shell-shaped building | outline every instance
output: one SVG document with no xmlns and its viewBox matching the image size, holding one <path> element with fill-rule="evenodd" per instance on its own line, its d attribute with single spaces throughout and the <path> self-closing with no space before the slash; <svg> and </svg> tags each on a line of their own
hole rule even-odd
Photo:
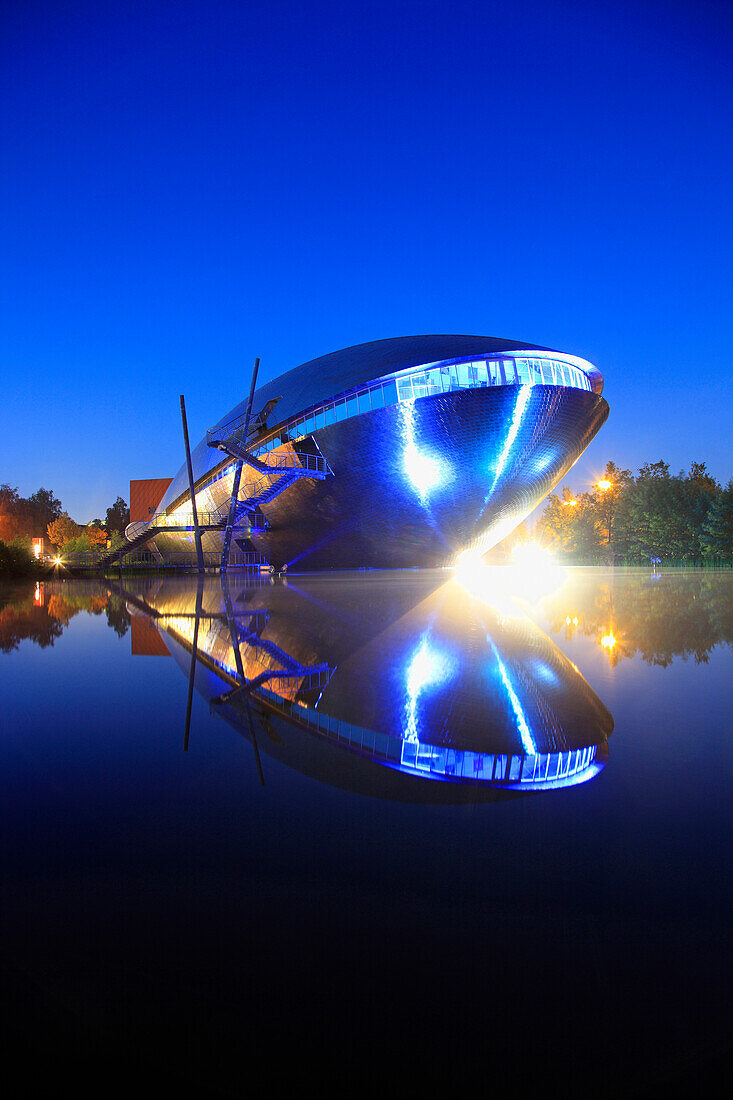
<svg viewBox="0 0 733 1100">
<path fill-rule="evenodd" d="M 596 367 L 576 356 L 516 341 L 477 336 L 427 335 L 376 341 L 332 353 L 293 369 L 256 390 L 252 404 L 242 400 L 213 427 L 192 453 L 195 501 L 206 560 L 236 565 L 261 554 L 273 567 L 301 569 L 432 566 L 449 564 L 464 550 L 487 551 L 518 525 L 570 469 L 608 417 L 608 405 L 601 395 L 603 379 Z M 186 464 L 171 482 L 151 522 L 128 528 L 128 539 L 169 556 L 194 551 L 193 515 Z"/>
</svg>

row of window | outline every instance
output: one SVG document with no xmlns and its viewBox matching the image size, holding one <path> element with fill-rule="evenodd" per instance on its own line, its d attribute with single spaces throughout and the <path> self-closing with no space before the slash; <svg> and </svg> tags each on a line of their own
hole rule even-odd
<svg viewBox="0 0 733 1100">
<path fill-rule="evenodd" d="M 420 368 L 407 375 L 384 378 L 359 391 L 339 399 L 284 426 L 283 433 L 290 441 L 294 441 L 319 429 L 361 413 L 403 401 L 469 388 L 512 385 L 553 385 L 592 390 L 590 380 L 582 371 L 567 363 L 550 359 L 502 358 Z M 283 441 L 280 436 L 275 436 L 257 450 L 258 454 L 266 453 L 280 446 Z"/>
<path fill-rule="evenodd" d="M 485 754 L 404 741 L 401 763 L 419 770 L 459 777 L 491 779 L 504 782 L 543 783 L 562 779 L 585 771 L 593 761 L 597 752 L 596 745 L 565 752 L 526 755 L 522 754 Z"/>
<path fill-rule="evenodd" d="M 403 766 L 452 777 L 505 782 L 543 783 L 559 780 L 583 773 L 593 762 L 597 753 L 597 746 L 587 746 L 581 749 L 553 753 L 523 754 L 489 754 L 413 742 L 353 725 L 333 716 L 329 716 L 300 702 L 293 702 L 290 713 L 324 734 L 361 750 L 390 759 Z M 284 700 L 269 688 L 260 688 L 257 692 L 280 708 Z"/>
</svg>

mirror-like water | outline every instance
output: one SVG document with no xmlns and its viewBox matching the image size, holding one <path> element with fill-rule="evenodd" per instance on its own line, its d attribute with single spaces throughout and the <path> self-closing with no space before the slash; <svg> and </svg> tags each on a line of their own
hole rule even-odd
<svg viewBox="0 0 733 1100">
<path fill-rule="evenodd" d="M 463 1050 L 492 1064 L 497 1082 L 516 1064 L 563 1074 L 568 1087 L 604 1066 L 601 1088 L 677 1080 L 720 1057 L 729 1031 L 730 821 L 733 573 L 575 570 L 528 576 L 509 567 L 467 573 L 413 572 L 228 579 L 139 577 L 107 582 L 59 580 L 0 588 L 0 704 L 2 716 L 2 966 L 19 1044 L 40 1031 L 68 1054 L 118 1043 L 164 1046 L 174 1055 L 233 1043 L 253 1054 L 277 1044 L 315 1056 L 327 1034 L 346 1051 Z"/>
</svg>

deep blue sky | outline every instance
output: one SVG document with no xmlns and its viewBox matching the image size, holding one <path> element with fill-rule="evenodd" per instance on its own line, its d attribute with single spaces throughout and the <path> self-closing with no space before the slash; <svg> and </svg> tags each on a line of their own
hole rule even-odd
<svg viewBox="0 0 733 1100">
<path fill-rule="evenodd" d="M 253 356 L 261 356 L 261 381 L 317 355 L 370 339 L 427 332 L 475 333 L 524 339 L 586 356 L 601 367 L 612 417 L 569 478 L 579 488 L 610 458 L 627 467 L 664 457 L 675 470 L 704 459 L 720 480 L 733 476 L 733 386 L 731 382 L 732 120 L 731 58 L 733 6 L 724 2 L 432 2 L 89 2 L 5 0 L 0 9 L 0 124 L 2 128 L 0 299 L 0 478 L 27 492 L 50 486 L 79 521 L 97 515 L 137 477 L 173 475 L 183 460 L 178 395 L 185 392 L 193 440 L 246 393 Z"/>
</svg>

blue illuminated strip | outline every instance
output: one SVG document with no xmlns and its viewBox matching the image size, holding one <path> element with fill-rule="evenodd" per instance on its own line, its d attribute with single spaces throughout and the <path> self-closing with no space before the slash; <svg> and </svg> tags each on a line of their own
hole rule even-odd
<svg viewBox="0 0 733 1100">
<path fill-rule="evenodd" d="M 465 389 L 518 385 L 522 386 L 547 385 L 592 390 L 590 379 L 579 367 L 560 359 L 511 357 L 505 356 L 497 359 L 455 361 L 427 364 L 387 376 L 285 423 L 277 435 L 265 442 L 255 453 L 264 454 L 282 445 L 284 435 L 289 442 L 294 442 L 322 428 L 359 414 L 403 402 Z"/>
<path fill-rule="evenodd" d="M 525 754 L 506 754 L 484 753 L 426 744 L 413 740 L 407 740 L 371 730 L 323 713 L 300 702 L 290 703 L 268 688 L 260 687 L 254 693 L 286 719 L 293 720 L 332 742 L 337 743 L 374 761 L 403 772 L 439 781 L 480 782 L 508 788 L 542 790 L 582 783 L 594 777 L 603 766 L 597 759 L 598 747 L 594 745 L 562 752 Z"/>
<path fill-rule="evenodd" d="M 511 425 L 503 448 L 498 461 L 492 490 L 496 485 L 503 471 L 512 447 L 516 439 L 531 392 L 531 386 L 522 386 L 518 394 Z"/>
<path fill-rule="evenodd" d="M 510 681 L 504 664 L 497 654 L 497 660 L 501 678 L 510 700 L 517 722 L 517 726 L 519 730 L 523 748 L 526 753 L 531 755 L 536 753 L 536 747 L 528 727 L 521 704 Z"/>
</svg>

